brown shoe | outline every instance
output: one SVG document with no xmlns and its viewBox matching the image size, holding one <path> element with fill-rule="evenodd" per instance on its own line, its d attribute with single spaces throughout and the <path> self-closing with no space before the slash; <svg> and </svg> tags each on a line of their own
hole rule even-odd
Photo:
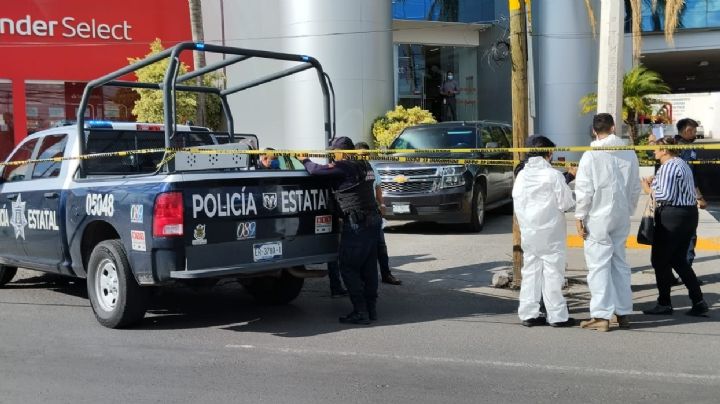
<svg viewBox="0 0 720 404">
<path fill-rule="evenodd" d="M 396 278 L 391 274 L 387 274 L 387 275 L 382 276 L 382 282 L 385 283 L 393 285 L 401 285 L 402 283 L 403 282 Z"/>
<path fill-rule="evenodd" d="M 609 331 L 609 320 L 597 318 L 591 318 L 591 319 L 580 322 L 580 328 L 584 328 L 594 330 L 605 332 Z"/>
<path fill-rule="evenodd" d="M 625 329 L 629 329 L 630 327 L 629 315 L 616 315 L 617 323 L 619 328 Z"/>
</svg>

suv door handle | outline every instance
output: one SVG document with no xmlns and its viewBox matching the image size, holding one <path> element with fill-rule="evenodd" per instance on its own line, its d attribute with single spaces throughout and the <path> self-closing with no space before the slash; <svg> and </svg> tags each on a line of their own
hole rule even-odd
<svg viewBox="0 0 720 404">
<path fill-rule="evenodd" d="M 45 194 L 44 192 L 44 197 L 48 199 L 55 199 L 59 197 L 59 194 L 56 192 L 46 192 Z"/>
<path fill-rule="evenodd" d="M 9 193 L 11 194 L 6 194 L 6 198 L 9 200 L 15 200 L 17 198 L 18 194 L 14 193 Z"/>
</svg>

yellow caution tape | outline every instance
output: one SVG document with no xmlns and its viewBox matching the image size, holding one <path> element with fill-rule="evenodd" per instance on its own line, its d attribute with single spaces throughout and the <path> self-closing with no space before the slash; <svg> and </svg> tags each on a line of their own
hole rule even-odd
<svg viewBox="0 0 720 404">
<path fill-rule="evenodd" d="M 179 151 L 197 154 L 237 154 L 283 156 L 303 158 L 308 157 L 324 158 L 337 153 L 342 153 L 351 158 L 378 161 L 416 162 L 423 163 L 454 164 L 473 164 L 514 166 L 518 164 L 519 160 L 504 159 L 453 158 L 441 157 L 412 156 L 419 154 L 450 154 L 492 153 L 563 152 L 608 151 L 630 150 L 637 151 L 648 151 L 660 149 L 685 150 L 720 150 L 720 144 L 694 144 L 692 145 L 647 145 L 639 146 L 591 147 L 587 146 L 542 148 L 523 147 L 513 148 L 436 149 L 404 149 L 382 150 L 270 150 L 222 149 L 211 149 L 194 147 L 182 148 L 157 148 L 98 153 L 77 156 L 59 157 L 18 161 L 0 162 L 0 167 L 49 162 L 61 162 L 67 160 L 85 160 L 98 158 L 117 157 L 155 153 L 163 153 L 167 155 L 158 166 L 159 167 L 171 161 Z M 710 160 L 696 160 L 687 162 L 694 165 L 709 164 L 720 164 L 720 158 Z M 578 162 L 554 162 L 554 166 L 575 166 Z M 641 160 L 641 165 L 654 165 L 656 161 L 650 160 Z"/>
</svg>

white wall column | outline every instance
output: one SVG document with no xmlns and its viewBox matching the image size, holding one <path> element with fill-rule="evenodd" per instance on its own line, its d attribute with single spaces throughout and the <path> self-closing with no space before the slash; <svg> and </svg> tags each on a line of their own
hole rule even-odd
<svg viewBox="0 0 720 404">
<path fill-rule="evenodd" d="M 624 70 L 623 60 L 624 46 L 624 3 L 616 0 L 602 0 L 601 5 L 600 35 L 599 48 L 597 113 L 611 113 L 616 121 L 617 132 L 621 132 L 622 122 L 622 89 Z"/>
</svg>

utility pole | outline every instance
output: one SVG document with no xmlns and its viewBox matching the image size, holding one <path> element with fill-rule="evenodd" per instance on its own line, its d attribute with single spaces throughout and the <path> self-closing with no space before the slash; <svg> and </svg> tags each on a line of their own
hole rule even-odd
<svg viewBox="0 0 720 404">
<path fill-rule="evenodd" d="M 613 115 L 616 125 L 616 131 L 618 135 L 622 135 L 622 108 L 623 78 L 624 68 L 623 63 L 624 41 L 624 3 L 616 0 L 601 0 L 601 18 L 600 22 L 597 106 L 597 113 L 609 113 Z"/>
<path fill-rule="evenodd" d="M 509 0 L 510 24 L 510 43 L 512 67 L 511 81 L 513 141 L 513 147 L 523 147 L 527 138 L 528 122 L 528 87 L 527 64 L 527 0 Z M 513 286 L 519 287 L 521 279 L 521 270 L 523 263 L 520 232 L 516 217 L 513 214 Z M 518 165 L 524 158 L 524 153 L 513 152 L 514 167 Z"/>
<path fill-rule="evenodd" d="M 191 23 L 191 31 L 193 42 L 204 42 L 204 35 L 201 0 L 188 0 Z M 197 106 L 196 125 L 205 127 L 207 126 L 206 107 L 206 93 L 197 93 Z M 193 51 L 194 67 L 196 70 L 205 67 L 206 61 L 204 51 Z M 198 76 L 195 80 L 197 86 L 203 86 L 203 76 Z"/>
</svg>

